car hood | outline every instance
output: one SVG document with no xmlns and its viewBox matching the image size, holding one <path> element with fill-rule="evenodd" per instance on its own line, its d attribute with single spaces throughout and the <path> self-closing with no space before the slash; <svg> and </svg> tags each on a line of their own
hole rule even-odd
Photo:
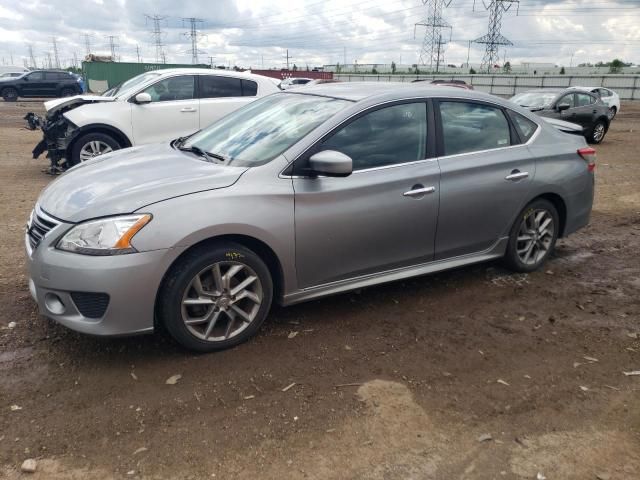
<svg viewBox="0 0 640 480">
<path fill-rule="evenodd" d="M 78 106 L 90 103 L 107 102 L 111 102 L 115 100 L 115 97 L 104 97 L 96 95 L 76 95 L 76 96 L 60 98 L 44 102 L 45 109 L 48 114 L 52 114 L 59 110 L 64 109 L 74 108 Z"/>
<path fill-rule="evenodd" d="M 247 168 L 235 167 L 207 162 L 189 153 L 177 151 L 167 143 L 130 148 L 106 154 L 72 168 L 49 185 L 40 195 L 38 205 L 49 214 L 62 220 L 74 223 L 97 217 L 131 213 L 147 205 L 171 198 L 208 190 L 223 188 L 234 184 Z"/>
<path fill-rule="evenodd" d="M 548 117 L 541 117 L 548 123 L 555 127 L 555 128 L 559 130 L 567 133 L 571 133 L 582 134 L 584 128 L 580 125 Z"/>
</svg>

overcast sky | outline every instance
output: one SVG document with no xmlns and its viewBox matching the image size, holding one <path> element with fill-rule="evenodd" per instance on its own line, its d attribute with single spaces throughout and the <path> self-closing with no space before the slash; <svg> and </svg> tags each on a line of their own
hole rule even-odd
<svg viewBox="0 0 640 480">
<path fill-rule="evenodd" d="M 161 22 L 167 62 L 191 63 L 190 39 L 182 33 L 189 29 L 182 17 L 198 17 L 204 21 L 197 26 L 203 36 L 199 40 L 200 60 L 207 64 L 211 55 L 215 64 L 261 67 L 283 67 L 286 48 L 293 58 L 291 62 L 303 67 L 347 62 L 412 64 L 417 62 L 424 32 L 418 27 L 414 36 L 414 24 L 423 20 L 427 14 L 421 0 L 181 0 L 0 0 L 0 60 L 5 64 L 21 65 L 29 56 L 29 44 L 40 67 L 48 52 L 53 56 L 52 36 L 57 39 L 60 60 L 65 67 L 76 54 L 80 60 L 86 53 L 84 34 L 90 34 L 91 53 L 109 54 L 109 35 L 117 36 L 117 52 L 123 61 L 136 61 L 136 45 L 144 61 L 155 61 L 151 23 L 144 14 L 165 16 Z M 514 64 L 525 61 L 546 62 L 569 66 L 573 54 L 573 63 L 607 61 L 617 57 L 627 61 L 640 62 L 640 0 L 521 0 L 517 16 L 515 5 L 503 15 L 502 33 L 515 44 L 506 48 L 506 58 Z M 466 63 L 468 42 L 487 33 L 488 15 L 481 0 L 468 0 L 453 0 L 443 13 L 444 19 L 452 26 L 451 39 L 445 50 L 445 63 Z M 471 45 L 470 63 L 480 63 L 483 52 L 483 45 Z"/>
</svg>

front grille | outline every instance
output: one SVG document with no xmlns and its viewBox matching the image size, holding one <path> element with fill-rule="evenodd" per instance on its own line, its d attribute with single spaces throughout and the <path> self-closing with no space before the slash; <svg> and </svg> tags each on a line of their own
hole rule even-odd
<svg viewBox="0 0 640 480">
<path fill-rule="evenodd" d="M 71 292 L 71 296 L 79 312 L 84 316 L 90 318 L 101 318 L 105 313 L 109 303 L 109 295 L 105 293 L 75 292 Z"/>
<path fill-rule="evenodd" d="M 59 224 L 53 219 L 36 207 L 32 215 L 31 222 L 28 229 L 29 244 L 34 251 L 49 231 Z"/>
</svg>

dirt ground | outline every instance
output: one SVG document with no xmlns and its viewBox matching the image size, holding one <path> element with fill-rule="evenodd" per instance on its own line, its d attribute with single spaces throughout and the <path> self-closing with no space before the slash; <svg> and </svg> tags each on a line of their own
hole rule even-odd
<svg viewBox="0 0 640 480">
<path fill-rule="evenodd" d="M 28 292 L 24 268 L 23 229 L 37 194 L 52 179 L 41 172 L 47 162 L 31 159 L 30 151 L 41 135 L 22 129 L 24 113 L 43 108 L 37 101 L 12 104 L 0 103 L 0 446 L 0 478 L 21 479 L 20 464 L 29 457 L 39 462 L 33 479 L 202 479 L 207 478 L 292 479 L 640 479 L 640 377 L 622 374 L 640 368 L 640 104 L 624 103 L 603 144 L 598 147 L 597 194 L 591 226 L 560 242 L 555 256 L 540 273 L 515 276 L 494 262 L 382 286 L 273 311 L 260 334 L 250 342 L 222 354 L 198 355 L 186 352 L 158 335 L 123 339 L 97 339 L 73 333 L 39 316 Z M 176 385 L 165 384 L 169 376 L 182 375 Z"/>
</svg>

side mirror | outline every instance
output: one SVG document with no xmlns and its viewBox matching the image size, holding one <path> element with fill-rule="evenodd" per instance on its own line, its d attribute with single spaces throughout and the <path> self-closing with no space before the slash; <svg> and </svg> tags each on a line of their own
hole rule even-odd
<svg viewBox="0 0 640 480">
<path fill-rule="evenodd" d="M 564 111 L 570 108 L 570 105 L 566 103 L 562 103 L 557 105 L 557 110 L 560 112 Z"/>
<path fill-rule="evenodd" d="M 325 150 L 312 155 L 309 159 L 309 165 L 310 169 L 314 174 L 331 177 L 345 177 L 350 175 L 353 170 L 352 163 L 352 159 L 348 156 L 340 152 L 332 150 Z"/>
<path fill-rule="evenodd" d="M 135 99 L 135 103 L 140 104 L 144 104 L 151 103 L 152 101 L 150 94 L 145 92 L 141 92 L 136 95 L 134 101 Z"/>
</svg>

